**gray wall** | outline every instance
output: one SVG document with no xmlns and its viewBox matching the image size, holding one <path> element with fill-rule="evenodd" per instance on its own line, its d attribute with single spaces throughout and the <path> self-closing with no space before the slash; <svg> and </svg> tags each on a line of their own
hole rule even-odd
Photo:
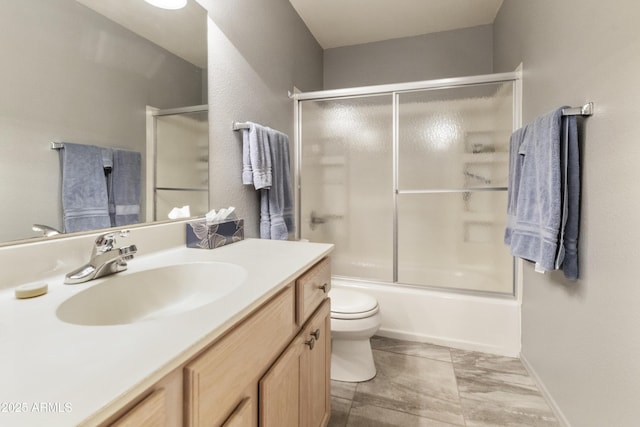
<svg viewBox="0 0 640 427">
<path fill-rule="evenodd" d="M 232 132 L 231 127 L 233 121 L 251 121 L 260 123 L 287 133 L 293 147 L 293 103 L 286 94 L 296 86 L 303 91 L 318 90 L 322 88 L 322 50 L 295 11 L 288 0 L 242 0 L 230 2 L 222 2 L 211 0 L 198 0 L 209 12 L 209 94 L 210 116 L 210 146 L 211 152 L 210 167 L 211 209 L 234 205 L 239 215 L 245 219 L 245 236 L 257 237 L 259 233 L 259 194 L 251 187 L 241 185 L 242 153 L 242 132 Z"/>
<path fill-rule="evenodd" d="M 492 73 L 492 25 L 485 25 L 470 28 L 397 39 L 324 50 L 324 89 L 330 89 L 392 83 L 405 82 Z"/>
<path fill-rule="evenodd" d="M 533 368 L 568 421 L 574 426 L 638 426 L 640 386 L 640 281 L 638 274 L 640 199 L 639 171 L 640 159 L 640 123 L 637 103 L 640 98 L 640 31 L 640 6 L 636 0 L 619 0 L 614 6 L 600 0 L 505 0 L 495 23 L 495 68 L 497 72 L 511 70 L 522 60 L 524 68 L 524 122 L 563 104 L 580 105 L 587 101 L 595 101 L 596 114 L 585 120 L 581 130 L 582 178 L 582 206 L 580 245 L 581 278 L 575 283 L 569 283 L 558 273 L 542 275 L 535 273 L 529 264 L 525 266 L 522 315 L 523 355 Z"/>
<path fill-rule="evenodd" d="M 2 64 L 0 68 L 0 192 L 5 207 L 0 215 L 0 242 L 35 236 L 30 224 L 43 223 L 61 229 L 60 168 L 57 152 L 50 149 L 50 141 L 64 141 L 132 149 L 143 153 L 143 165 L 146 139 L 146 105 L 164 108 L 201 104 L 202 70 L 164 50 L 72 0 L 30 0 L 16 2 L 4 1 L 0 3 L 0 16 Z"/>
</svg>

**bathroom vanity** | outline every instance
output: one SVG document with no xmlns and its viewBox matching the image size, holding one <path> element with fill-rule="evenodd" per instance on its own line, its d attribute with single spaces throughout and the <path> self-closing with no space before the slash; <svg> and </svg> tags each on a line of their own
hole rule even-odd
<svg viewBox="0 0 640 427">
<path fill-rule="evenodd" d="M 173 248 L 131 260 L 128 271 L 116 275 L 141 275 L 146 270 L 181 264 L 230 263 L 243 269 L 246 275 L 240 285 L 215 301 L 181 312 L 117 325 L 91 325 L 62 322 L 56 314 L 57 307 L 92 286 L 107 284 L 109 277 L 80 285 L 63 285 L 61 276 L 50 278 L 48 295 L 28 300 L 11 299 L 6 289 L 0 293 L 0 310 L 3 324 L 9 314 L 21 332 L 7 336 L 8 345 L 0 353 L 0 362 L 10 369 L 3 373 L 3 383 L 0 387 L 0 400 L 25 404 L 22 412 L 0 413 L 0 425 L 7 425 L 192 426 L 326 426 L 330 413 L 330 308 L 327 296 L 330 286 L 330 253 L 333 245 L 248 239 L 216 250 Z M 50 406 L 41 412 L 33 409 L 43 403 Z"/>
</svg>

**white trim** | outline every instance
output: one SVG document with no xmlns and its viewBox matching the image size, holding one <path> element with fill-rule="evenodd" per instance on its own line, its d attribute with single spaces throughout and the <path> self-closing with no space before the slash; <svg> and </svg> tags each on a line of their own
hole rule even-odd
<svg viewBox="0 0 640 427">
<path fill-rule="evenodd" d="M 571 425 L 559 406 L 553 398 L 548 390 L 535 370 L 526 358 L 524 354 L 520 354 L 520 358 L 524 367 L 536 384 L 539 390 L 551 408 L 562 427 L 571 427 Z"/>
</svg>

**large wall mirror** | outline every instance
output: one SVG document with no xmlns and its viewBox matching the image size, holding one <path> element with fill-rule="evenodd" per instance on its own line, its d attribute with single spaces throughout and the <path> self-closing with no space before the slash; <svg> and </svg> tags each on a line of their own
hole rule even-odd
<svg viewBox="0 0 640 427">
<path fill-rule="evenodd" d="M 0 2 L 0 16 L 2 64 L 0 68 L 0 193 L 3 207 L 0 216 L 0 246 L 43 237 L 43 232 L 33 230 L 33 224 L 43 224 L 63 232 L 60 150 L 52 148 L 52 142 L 63 142 L 134 151 L 141 153 L 139 224 L 167 218 L 156 213 L 158 191 L 154 123 L 150 118 L 155 112 L 170 112 L 172 127 L 192 127 L 205 135 L 194 146 L 197 152 L 178 161 L 186 170 L 199 169 L 204 181 L 186 184 L 161 183 L 164 193 L 174 191 L 163 203 L 182 204 L 180 189 L 192 199 L 195 190 L 200 192 L 198 200 L 207 199 L 207 175 L 208 148 L 206 111 L 194 120 L 193 111 L 207 107 L 207 13 L 195 0 L 189 0 L 185 8 L 178 10 L 158 9 L 142 0 L 22 0 Z M 181 154 L 186 150 L 177 149 L 192 129 L 173 130 L 174 140 L 163 140 Z M 178 177 L 185 175 L 169 168 Z"/>
</svg>

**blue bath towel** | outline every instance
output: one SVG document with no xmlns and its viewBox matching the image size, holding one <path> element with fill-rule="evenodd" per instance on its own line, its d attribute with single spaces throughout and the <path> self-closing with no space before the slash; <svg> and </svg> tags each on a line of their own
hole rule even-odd
<svg viewBox="0 0 640 427">
<path fill-rule="evenodd" d="M 292 188 L 290 175 L 289 142 L 287 135 L 273 129 L 267 128 L 272 168 L 272 184 L 270 188 L 261 190 L 260 238 L 277 240 L 287 240 L 289 233 L 295 231 L 293 208 Z"/>
<path fill-rule="evenodd" d="M 562 117 L 562 107 L 541 117 L 513 133 L 510 142 L 508 205 L 507 212 L 508 216 L 504 239 L 513 255 L 536 263 L 536 270 L 543 272 L 562 268 L 567 278 L 575 280 L 578 274 L 577 259 L 577 248 L 579 213 L 579 199 L 580 187 L 578 141 L 576 121 L 574 116 Z"/>
<path fill-rule="evenodd" d="M 113 226 L 123 226 L 139 223 L 141 187 L 141 155 L 139 152 L 117 149 L 113 149 L 113 168 L 111 172 L 110 186 L 109 193 L 111 222 Z"/>
<path fill-rule="evenodd" d="M 510 245 L 512 255 L 535 262 L 538 271 L 550 271 L 555 269 L 558 249 L 558 239 L 562 218 L 560 143 L 562 112 L 561 108 L 537 118 L 533 123 L 527 125 L 512 141 L 511 149 L 517 149 L 518 159 L 512 150 L 511 157 L 516 164 L 513 168 L 517 168 L 517 162 L 520 162 L 519 171 L 510 177 L 510 185 L 513 193 L 509 195 L 510 207 L 508 225 L 505 235 L 505 242 Z M 514 191 L 517 192 L 515 200 L 511 199 Z M 520 144 L 516 147 L 518 139 Z"/>
<path fill-rule="evenodd" d="M 580 207 L 580 179 L 579 146 L 577 127 L 577 121 L 575 116 L 568 116 L 563 118 L 564 133 L 565 137 L 566 154 L 566 166 L 567 170 L 566 179 L 566 221 L 563 236 L 564 259 L 562 262 L 562 267 L 565 277 L 571 280 L 575 280 L 579 277 L 578 258 L 578 245 L 579 229 Z"/>
<path fill-rule="evenodd" d="M 109 215 L 107 185 L 103 160 L 103 151 L 100 147 L 64 142 L 64 148 L 60 150 L 60 156 L 62 176 L 62 204 L 64 229 L 66 233 L 106 228 L 111 226 Z"/>
</svg>

